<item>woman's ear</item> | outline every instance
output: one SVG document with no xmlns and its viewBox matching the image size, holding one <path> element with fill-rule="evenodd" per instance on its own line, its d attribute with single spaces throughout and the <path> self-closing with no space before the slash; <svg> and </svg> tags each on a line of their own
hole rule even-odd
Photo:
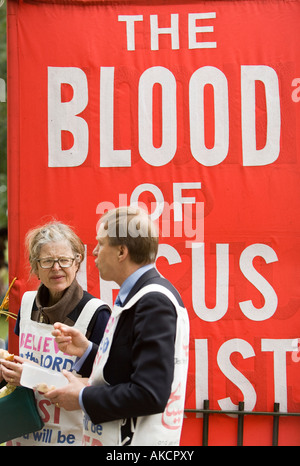
<svg viewBox="0 0 300 466">
<path fill-rule="evenodd" d="M 77 266 L 76 274 L 79 271 L 80 265 L 82 261 L 82 255 L 78 253 L 77 255 L 76 253 L 76 257 L 75 259 Z"/>
</svg>

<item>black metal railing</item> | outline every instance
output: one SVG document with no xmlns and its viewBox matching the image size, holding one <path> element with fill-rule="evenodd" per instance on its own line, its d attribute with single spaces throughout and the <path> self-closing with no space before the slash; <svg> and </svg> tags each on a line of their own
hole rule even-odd
<svg viewBox="0 0 300 466">
<path fill-rule="evenodd" d="M 238 410 L 214 410 L 209 408 L 209 400 L 204 400 L 203 405 L 203 409 L 186 409 L 185 412 L 188 413 L 199 413 L 203 414 L 202 444 L 202 446 L 208 446 L 209 424 L 209 419 L 210 415 L 231 415 L 233 414 L 237 416 L 237 446 L 243 446 L 244 428 L 244 420 L 245 416 L 251 415 L 260 416 L 273 416 L 273 422 L 272 446 L 278 446 L 279 422 L 280 417 L 292 416 L 290 417 L 300 416 L 300 413 L 280 412 L 280 403 L 274 403 L 274 409 L 272 412 L 256 411 L 244 411 L 244 402 L 239 402 Z"/>
</svg>

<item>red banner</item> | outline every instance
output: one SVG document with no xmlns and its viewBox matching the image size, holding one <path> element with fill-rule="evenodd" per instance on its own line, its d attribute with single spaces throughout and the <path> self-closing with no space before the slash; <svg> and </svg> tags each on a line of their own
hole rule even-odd
<svg viewBox="0 0 300 466">
<path fill-rule="evenodd" d="M 300 1 L 278 0 L 183 2 L 44 2 L 20 3 L 8 0 L 8 77 L 9 265 L 11 278 L 18 277 L 10 296 L 10 310 L 17 313 L 23 292 L 38 285 L 29 279 L 29 267 L 24 248 L 24 236 L 29 229 L 54 218 L 72 225 L 86 246 L 87 258 L 80 273 L 80 281 L 90 292 L 112 304 L 117 285 L 101 281 L 92 256 L 99 217 L 108 208 L 138 202 L 146 206 L 159 224 L 162 238 L 156 268 L 178 288 L 188 309 L 191 327 L 190 359 L 186 401 L 186 409 L 203 408 L 203 400 L 208 399 L 212 409 L 237 410 L 239 401 L 244 401 L 246 411 L 273 411 L 275 402 L 280 403 L 280 412 L 300 412 L 299 353 L 299 216 L 300 78 L 299 35 Z M 245 419 L 244 445 L 269 445 L 272 438 L 272 418 L 252 415 Z M 236 416 L 214 415 L 210 420 L 209 445 L 232 445 L 236 443 Z M 300 445 L 299 417 L 285 417 L 280 420 L 279 445 Z M 202 417 L 186 414 L 181 445 L 201 444 Z M 17 350 L 17 341 L 10 326 L 10 348 Z"/>
</svg>

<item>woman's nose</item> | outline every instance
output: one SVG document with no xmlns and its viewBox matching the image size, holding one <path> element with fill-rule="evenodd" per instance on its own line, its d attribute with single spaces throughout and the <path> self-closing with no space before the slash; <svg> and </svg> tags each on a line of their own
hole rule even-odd
<svg viewBox="0 0 300 466">
<path fill-rule="evenodd" d="M 52 267 L 52 269 L 59 270 L 61 268 L 58 262 L 59 261 L 55 261 Z"/>
</svg>

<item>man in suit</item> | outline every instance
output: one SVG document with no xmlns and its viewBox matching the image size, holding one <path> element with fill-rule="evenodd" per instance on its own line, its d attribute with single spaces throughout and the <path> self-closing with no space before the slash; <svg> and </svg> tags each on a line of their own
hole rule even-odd
<svg viewBox="0 0 300 466">
<path fill-rule="evenodd" d="M 69 373 L 64 373 L 70 382 L 67 387 L 50 392 L 48 396 L 52 402 L 68 410 L 81 408 L 85 412 L 84 429 L 84 445 L 178 445 L 182 426 L 188 359 L 189 325 L 187 313 L 178 292 L 169 281 L 160 276 L 154 266 L 158 248 L 158 236 L 156 228 L 148 215 L 139 208 L 123 207 L 108 212 L 102 217 L 97 238 L 98 243 L 94 251 L 95 261 L 102 279 L 114 281 L 121 287 L 102 341 L 99 348 L 95 345 L 88 342 L 76 329 L 57 323 L 53 333 L 61 350 L 79 357 L 78 366 L 80 374 L 84 377 L 89 377 L 88 385 L 84 385 L 82 380 Z"/>
</svg>

